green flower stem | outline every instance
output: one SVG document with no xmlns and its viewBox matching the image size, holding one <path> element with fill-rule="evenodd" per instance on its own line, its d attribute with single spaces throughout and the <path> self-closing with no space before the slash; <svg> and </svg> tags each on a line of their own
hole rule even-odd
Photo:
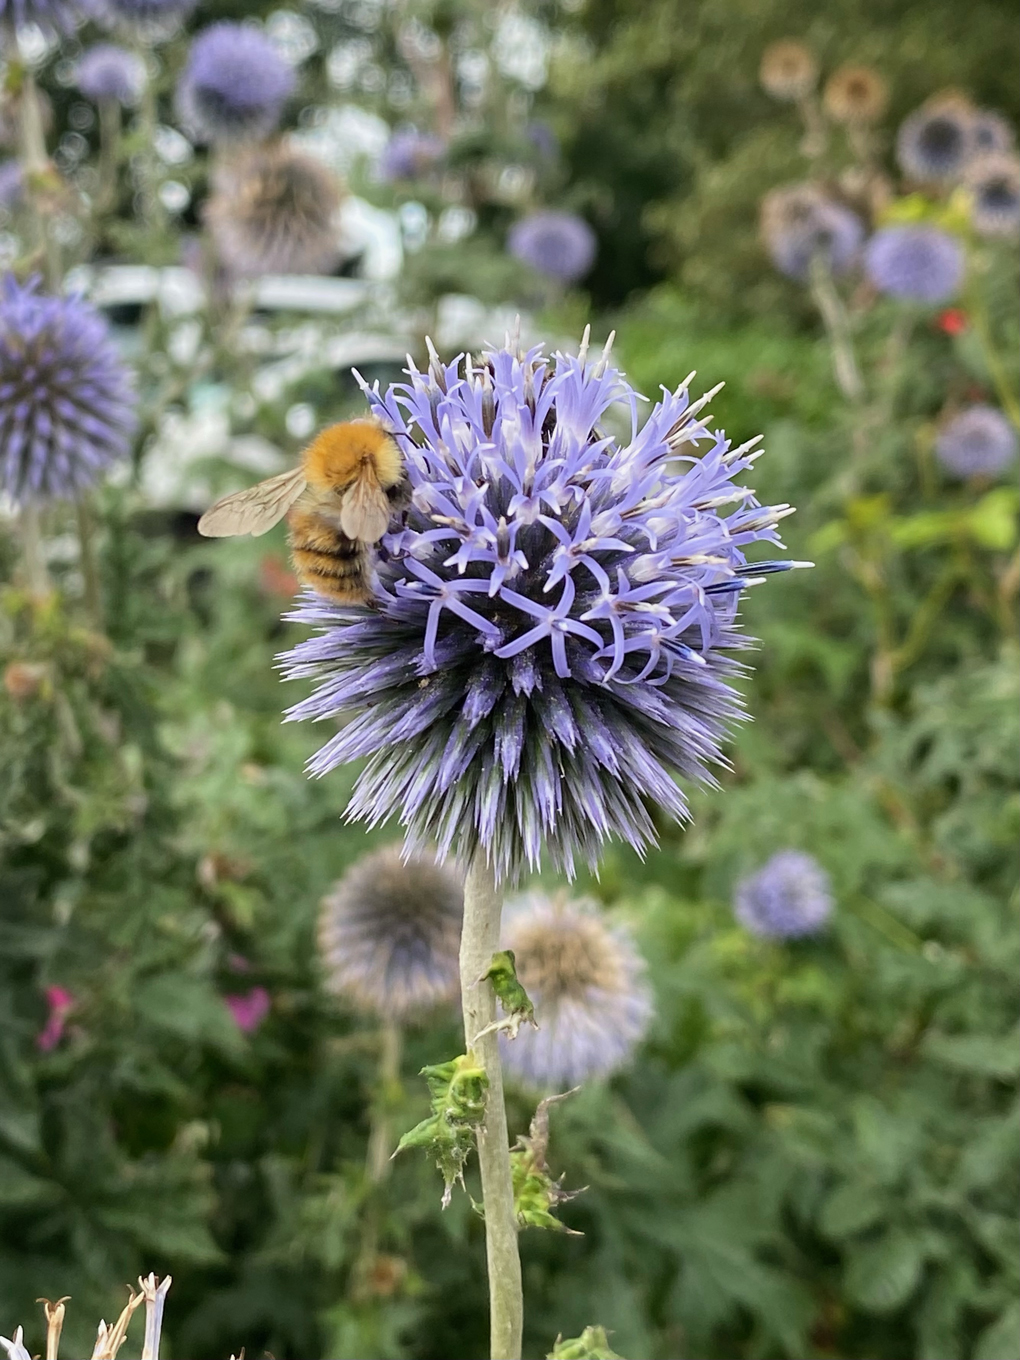
<svg viewBox="0 0 1020 1360">
<path fill-rule="evenodd" d="M 103 618 L 100 579 L 95 547 L 91 509 L 86 500 L 79 498 L 76 502 L 76 512 L 85 603 L 94 626 L 100 633 L 103 629 Z"/>
<path fill-rule="evenodd" d="M 852 344 L 848 316 L 824 261 L 817 253 L 811 264 L 811 292 L 829 336 L 832 349 L 834 374 L 841 392 L 846 399 L 856 405 L 865 395 Z"/>
<path fill-rule="evenodd" d="M 30 503 L 22 507 L 20 513 L 21 533 L 26 582 L 31 593 L 38 596 L 46 595 L 50 589 L 50 581 L 42 549 L 39 507 Z"/>
<path fill-rule="evenodd" d="M 62 276 L 59 247 L 51 232 L 47 230 L 48 211 L 42 200 L 44 185 L 51 171 L 43 129 L 42 110 L 37 87 L 32 70 L 25 64 L 22 70 L 19 100 L 19 132 L 20 150 L 32 223 L 37 240 L 36 245 L 45 263 L 46 281 L 50 290 L 57 290 Z"/>
<path fill-rule="evenodd" d="M 979 343 L 987 367 L 1001 404 L 1009 418 L 1016 428 L 1020 429 L 1020 402 L 1017 397 L 1014 383 L 996 349 L 984 305 L 976 287 L 971 287 L 965 298 L 965 304 L 974 333 Z"/>
<path fill-rule="evenodd" d="M 463 1017 L 467 1050 L 486 1072 L 488 1083 L 486 1114 L 477 1137 L 484 1209 L 490 1302 L 491 1360 L 521 1360 L 523 1296 L 508 1135 L 497 1033 L 476 1037 L 496 1020 L 496 995 L 489 980 L 482 980 L 500 946 L 501 894 L 496 885 L 491 867 L 479 858 L 472 863 L 466 875 L 460 965 Z"/>
<path fill-rule="evenodd" d="M 373 1106 L 366 1159 L 366 1169 L 370 1183 L 379 1185 L 388 1175 L 390 1160 L 394 1147 L 391 1113 L 394 1099 L 394 1091 L 399 1088 L 402 1039 L 400 1027 L 388 1019 L 381 1025 L 379 1060 L 378 1085 Z"/>
<path fill-rule="evenodd" d="M 105 213 L 114 207 L 116 200 L 118 163 L 120 156 L 122 122 L 120 105 L 114 99 L 99 100 L 100 149 L 98 170 L 99 182 L 95 206 L 97 213 Z"/>
</svg>

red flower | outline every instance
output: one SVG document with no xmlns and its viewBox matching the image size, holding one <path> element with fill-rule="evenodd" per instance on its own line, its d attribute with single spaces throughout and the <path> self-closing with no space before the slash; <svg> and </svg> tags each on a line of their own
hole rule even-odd
<svg viewBox="0 0 1020 1360">
<path fill-rule="evenodd" d="M 964 310 L 957 308 L 949 308 L 940 313 L 936 320 L 937 327 L 947 335 L 953 336 L 963 333 L 968 327 L 968 319 Z"/>
<path fill-rule="evenodd" d="M 67 1016 L 74 1005 L 74 999 L 71 993 L 59 986 L 51 986 L 46 989 L 46 996 L 49 1009 L 49 1013 L 45 1026 L 36 1037 L 36 1045 L 43 1052 L 52 1051 L 58 1044 L 63 1036 Z"/>
</svg>

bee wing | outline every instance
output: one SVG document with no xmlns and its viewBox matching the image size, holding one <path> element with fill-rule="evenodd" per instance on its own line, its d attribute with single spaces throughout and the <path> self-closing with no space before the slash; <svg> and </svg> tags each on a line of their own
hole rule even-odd
<svg viewBox="0 0 1020 1360">
<path fill-rule="evenodd" d="M 345 494 L 341 509 L 341 528 L 348 538 L 372 544 L 377 543 L 387 530 L 392 512 L 390 504 L 375 478 L 360 476 Z"/>
<path fill-rule="evenodd" d="M 245 535 L 259 536 L 269 531 L 286 513 L 305 488 L 307 479 L 301 466 L 263 481 L 254 486 L 220 499 L 203 514 L 198 524 L 199 533 L 209 537 L 221 537 Z"/>
</svg>

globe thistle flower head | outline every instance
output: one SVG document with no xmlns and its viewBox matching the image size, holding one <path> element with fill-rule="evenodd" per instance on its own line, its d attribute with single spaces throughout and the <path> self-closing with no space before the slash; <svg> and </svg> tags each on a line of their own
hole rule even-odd
<svg viewBox="0 0 1020 1360">
<path fill-rule="evenodd" d="M 1017 456 L 1018 436 L 1012 424 L 997 408 L 983 403 L 965 409 L 945 423 L 937 436 L 935 448 L 938 459 L 947 472 L 959 479 L 997 476 L 1007 469 Z"/>
<path fill-rule="evenodd" d="M 824 925 L 832 911 L 833 901 L 829 879 L 824 869 L 811 855 L 795 850 L 786 850 L 777 853 L 757 872 L 744 879 L 737 885 L 734 902 L 737 919 L 751 932 L 762 937 L 780 939 L 801 937 L 816 934 Z"/>
<path fill-rule="evenodd" d="M 1008 121 L 995 111 L 980 109 L 973 112 L 972 119 L 972 136 L 975 154 L 979 156 L 995 152 L 1007 153 L 1014 149 L 1014 132 Z"/>
<path fill-rule="evenodd" d="M 931 304 L 941 303 L 951 298 L 959 289 L 965 271 L 965 258 L 962 246 L 957 238 L 934 226 L 892 226 L 880 229 L 870 238 L 865 250 L 865 268 L 870 281 L 881 291 L 897 298 Z"/>
<path fill-rule="evenodd" d="M 898 130 L 896 146 L 897 159 L 903 171 L 918 181 L 939 182 L 952 182 L 958 179 L 974 150 L 974 113 L 971 105 L 960 95 L 950 93 L 934 97 L 909 115 Z"/>
<path fill-rule="evenodd" d="M 295 74 L 260 30 L 246 23 L 219 22 L 207 27 L 195 38 L 177 92 L 177 108 L 183 124 L 199 140 L 214 142 L 261 138 L 276 126 L 295 85 Z"/>
<path fill-rule="evenodd" d="M 382 152 L 377 169 L 378 177 L 385 182 L 408 181 L 422 178 L 435 168 L 446 155 L 447 145 L 444 139 L 436 135 L 421 132 L 413 128 L 402 128 L 394 132 Z"/>
<path fill-rule="evenodd" d="M 508 906 L 503 944 L 514 952 L 517 975 L 533 1003 L 538 1029 L 522 1028 L 513 1040 L 501 1034 L 501 1054 L 507 1071 L 524 1084 L 542 1090 L 565 1090 L 591 1079 L 607 1076 L 626 1062 L 647 1029 L 653 1012 L 651 993 L 644 979 L 644 964 L 627 930 L 607 926 L 594 904 L 586 900 L 568 902 L 532 892 Z"/>
<path fill-rule="evenodd" d="M 109 29 L 122 24 L 156 40 L 167 38 L 178 25 L 179 21 L 187 17 L 196 8 L 197 0 L 82 0 L 90 16 Z"/>
<path fill-rule="evenodd" d="M 463 911 L 463 887 L 461 874 L 422 855 L 404 858 L 398 845 L 367 855 L 352 865 L 322 902 L 317 940 L 329 990 L 360 1009 L 402 1022 L 454 997 L 459 987 L 458 955 Z"/>
<path fill-rule="evenodd" d="M 815 89 L 819 74 L 819 64 L 813 52 L 803 43 L 797 40 L 782 40 L 768 45 L 762 56 L 759 72 L 760 83 L 766 92 L 775 99 L 787 102 L 795 102 L 804 98 Z"/>
<path fill-rule="evenodd" d="M 135 397 L 131 379 L 110 338 L 107 324 L 97 311 L 77 297 L 51 297 L 39 293 L 37 279 L 23 286 L 10 274 L 0 286 L 0 487 L 17 503 L 72 498 L 95 482 L 109 465 L 127 454 L 135 423 Z"/>
<path fill-rule="evenodd" d="M 96 102 L 107 100 L 127 106 L 137 102 L 144 87 L 146 76 L 144 63 L 138 55 L 114 44 L 101 43 L 87 50 L 78 62 L 75 79 L 78 89 L 88 98 Z"/>
<path fill-rule="evenodd" d="M 888 104 L 888 88 L 882 76 L 870 67 L 847 65 L 839 68 L 831 75 L 824 88 L 823 103 L 827 113 L 834 121 L 852 126 L 866 126 L 877 122 L 882 116 Z"/>
<path fill-rule="evenodd" d="M 214 177 L 214 190 L 206 206 L 206 219 L 220 260 L 233 275 L 256 276 L 266 273 L 326 273 L 334 267 L 341 255 L 337 218 L 341 199 L 339 182 L 329 169 L 315 158 L 284 143 L 260 149 L 225 166 Z"/>
<path fill-rule="evenodd" d="M 736 449 L 697 418 L 709 396 L 692 404 L 685 385 L 662 397 L 638 431 L 635 393 L 604 357 L 546 355 L 539 345 L 524 353 L 509 338 L 505 347 L 443 365 L 435 351 L 425 374 L 410 365 L 409 382 L 365 390 L 372 410 L 399 442 L 414 497 L 405 522 L 382 538 L 372 608 L 343 608 L 309 592 L 294 617 L 323 630 L 287 654 L 288 676 L 317 678 L 319 688 L 290 711 L 290 719 L 342 720 L 344 725 L 309 763 L 314 775 L 366 756 L 346 815 L 375 824 L 397 816 L 415 849 L 433 840 L 444 857 L 456 847 L 464 863 L 482 853 L 503 881 L 538 863 L 544 840 L 556 864 L 571 874 L 577 858 L 595 865 L 602 843 L 615 834 L 640 849 L 656 840 L 647 804 L 655 801 L 671 816 L 685 819 L 688 807 L 670 771 L 707 781 L 740 706 L 727 681 L 736 668 L 727 651 L 743 644 L 735 619 L 738 595 L 748 583 L 787 563 L 747 564 L 744 553 L 755 542 L 778 542 L 777 524 L 790 507 L 764 507 L 736 479 L 752 464 L 755 441 Z M 631 404 L 632 438 L 622 446 L 602 431 L 601 418 L 617 400 Z"/>
<path fill-rule="evenodd" d="M 851 210 L 827 197 L 813 185 L 803 184 L 773 190 L 763 198 L 761 214 L 761 232 L 767 249 L 776 267 L 787 276 L 803 281 L 809 277 L 812 260 L 820 256 L 834 274 L 844 273 L 855 261 L 865 234 L 860 219 Z"/>
<path fill-rule="evenodd" d="M 543 211 L 531 214 L 515 223 L 508 234 L 508 248 L 511 255 L 550 278 L 566 283 L 574 282 L 589 271 L 596 255 L 596 237 L 591 227 L 582 219 L 572 214 L 558 211 Z"/>
<path fill-rule="evenodd" d="M 1012 236 L 1020 232 L 1020 159 L 1010 153 L 990 153 L 974 158 L 965 171 L 964 182 L 971 196 L 971 223 L 978 233 L 985 236 Z"/>
</svg>

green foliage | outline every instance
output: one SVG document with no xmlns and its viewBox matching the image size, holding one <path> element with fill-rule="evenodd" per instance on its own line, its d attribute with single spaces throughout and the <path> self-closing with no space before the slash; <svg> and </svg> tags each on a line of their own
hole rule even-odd
<svg viewBox="0 0 1020 1360">
<path fill-rule="evenodd" d="M 600 1326 L 586 1327 L 581 1336 L 567 1340 L 558 1339 L 553 1351 L 549 1353 L 547 1360 L 623 1360 L 609 1346 L 605 1328 Z"/>
<path fill-rule="evenodd" d="M 401 1136 L 397 1152 L 414 1147 L 421 1148 L 435 1160 L 444 1178 L 443 1208 L 448 1207 L 454 1181 L 463 1179 L 463 1169 L 474 1145 L 476 1131 L 484 1118 L 488 1078 L 470 1055 L 461 1055 L 455 1059 L 423 1068 L 421 1073 L 426 1079 L 430 1092 L 432 1115 Z"/>
<path fill-rule="evenodd" d="M 505 950 L 494 953 L 489 969 L 483 974 L 483 978 L 490 981 L 506 1018 L 499 1027 L 506 1026 L 511 1037 L 515 1037 L 522 1023 L 526 1022 L 537 1028 L 534 1013 L 534 1007 L 525 989 L 517 977 L 515 957 L 513 950 Z"/>
<path fill-rule="evenodd" d="M 544 1097 L 537 1108 L 527 1136 L 521 1134 L 511 1152 L 511 1164 L 515 1209 L 520 1226 L 544 1228 L 576 1235 L 553 1212 L 559 1204 L 575 1198 L 581 1191 L 567 1192 L 562 1187 L 562 1176 L 557 1181 L 552 1178 L 546 1161 L 549 1137 L 549 1114 L 551 1105 L 565 1096 Z"/>
</svg>

